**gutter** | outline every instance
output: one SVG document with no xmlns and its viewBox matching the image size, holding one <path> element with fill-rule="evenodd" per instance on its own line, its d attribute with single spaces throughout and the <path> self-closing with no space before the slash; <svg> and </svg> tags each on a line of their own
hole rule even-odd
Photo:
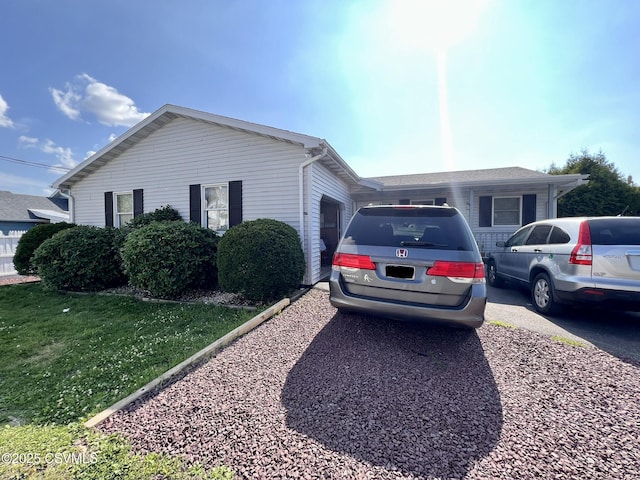
<svg viewBox="0 0 640 480">
<path fill-rule="evenodd" d="M 311 164 L 322 158 L 327 154 L 328 148 L 325 146 L 320 154 L 309 158 L 307 153 L 307 160 L 299 165 L 299 169 L 298 173 L 299 179 L 299 227 L 300 237 L 303 248 L 303 251 L 306 244 L 305 230 L 304 213 L 304 169 Z M 309 270 L 311 267 L 310 262 L 307 262 L 307 269 L 306 276 L 309 277 Z M 311 253 L 309 248 L 307 253 Z M 310 282 L 310 277 L 306 279 Z"/>
</svg>

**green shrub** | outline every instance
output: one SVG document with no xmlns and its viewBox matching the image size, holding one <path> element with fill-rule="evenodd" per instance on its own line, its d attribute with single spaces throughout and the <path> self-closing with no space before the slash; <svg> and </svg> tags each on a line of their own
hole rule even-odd
<svg viewBox="0 0 640 480">
<path fill-rule="evenodd" d="M 92 226 L 78 226 L 59 232 L 41 244 L 34 253 L 33 262 L 45 287 L 64 290 L 79 291 L 97 291 L 126 283 L 117 248 L 118 243 L 121 242 L 121 235 L 116 228 L 100 228 Z"/>
<path fill-rule="evenodd" d="M 305 261 L 299 237 L 294 228 L 282 222 L 271 219 L 260 219 L 239 224 L 227 231 L 221 239 L 218 246 L 218 277 L 221 288 L 227 291 L 242 293 L 248 300 L 266 302 L 280 298 L 299 286 L 304 274 Z"/>
<path fill-rule="evenodd" d="M 17 271 L 21 275 L 28 275 L 35 274 L 36 270 L 32 264 L 32 258 L 35 251 L 44 241 L 52 237 L 55 233 L 75 226 L 75 224 L 62 222 L 56 223 L 41 224 L 27 231 L 20 239 L 13 258 L 13 263 Z"/>
<path fill-rule="evenodd" d="M 132 229 L 136 229 L 154 222 L 175 221 L 183 220 L 178 211 L 169 205 L 159 208 L 154 211 L 137 215 L 127 224 L 125 228 Z"/>
<path fill-rule="evenodd" d="M 216 255 L 218 237 L 216 233 L 192 223 L 174 221 L 172 222 L 155 222 L 132 231 L 126 238 L 122 252 L 123 263 L 131 285 L 150 291 L 153 295 L 162 298 L 175 298 L 192 288 L 205 287 L 214 288 L 217 282 Z"/>
</svg>

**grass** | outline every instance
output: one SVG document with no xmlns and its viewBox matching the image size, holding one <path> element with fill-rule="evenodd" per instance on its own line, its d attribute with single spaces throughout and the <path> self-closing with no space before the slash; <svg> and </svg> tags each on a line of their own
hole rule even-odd
<svg viewBox="0 0 640 480">
<path fill-rule="evenodd" d="M 229 480 L 234 479 L 234 472 L 227 467 L 219 466 L 206 471 L 202 465 L 187 466 L 178 458 L 154 453 L 143 455 L 133 453 L 130 444 L 119 435 L 106 435 L 84 428 L 80 423 L 72 423 L 68 425 L 29 425 L 18 427 L 0 427 L 0 478 L 21 479 L 96 479 L 149 480 L 161 478 L 188 480 L 196 479 Z"/>
<path fill-rule="evenodd" d="M 493 320 L 489 320 L 489 324 L 513 329 L 517 329 L 517 327 L 516 326 L 509 323 L 503 321 Z"/>
<path fill-rule="evenodd" d="M 81 296 L 44 292 L 39 284 L 6 285 L 0 288 L 0 424 L 66 424 L 88 418 L 141 387 L 159 375 L 249 319 L 254 313 L 204 305 L 159 304 L 138 301 L 133 298 L 95 295 Z"/>
<path fill-rule="evenodd" d="M 83 427 L 82 421 L 131 393 L 251 318 L 256 313 L 204 305 L 187 305 L 141 302 L 130 297 L 65 295 L 43 291 L 39 284 L 8 285 L 0 288 L 0 456 L 0 478 L 23 479 L 155 479 L 159 478 L 229 480 L 234 478 L 234 472 L 226 466 L 206 467 L 199 465 L 188 466 L 181 458 L 153 453 L 144 455 L 134 453 L 129 442 L 119 435 L 107 435 Z"/>
<path fill-rule="evenodd" d="M 568 345 L 576 347 L 587 347 L 585 346 L 587 345 L 582 342 L 568 338 L 556 335 L 552 336 L 552 340 Z"/>
</svg>

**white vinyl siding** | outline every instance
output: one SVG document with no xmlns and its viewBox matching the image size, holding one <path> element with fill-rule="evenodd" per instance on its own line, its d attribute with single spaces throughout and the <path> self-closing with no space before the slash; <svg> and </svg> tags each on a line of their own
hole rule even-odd
<svg viewBox="0 0 640 480">
<path fill-rule="evenodd" d="M 216 185 L 238 180 L 243 180 L 243 219 L 272 218 L 288 223 L 298 230 L 299 224 L 298 205 L 298 165 L 306 160 L 305 151 L 301 146 L 190 119 L 177 118 L 78 182 L 72 188 L 75 205 L 75 223 L 105 226 L 103 192 L 144 189 L 144 205 L 146 213 L 169 204 L 176 209 L 185 221 L 189 219 L 189 184 Z"/>
<path fill-rule="evenodd" d="M 352 202 L 348 185 L 333 175 L 329 170 L 319 163 L 315 162 L 305 168 L 305 206 L 306 218 L 305 232 L 306 240 L 303 247 L 308 264 L 304 282 L 310 284 L 316 283 L 320 279 L 321 255 L 320 224 L 320 209 L 321 201 L 324 196 L 340 204 L 339 224 L 340 232 L 343 233 L 346 226 L 352 215 Z"/>
</svg>

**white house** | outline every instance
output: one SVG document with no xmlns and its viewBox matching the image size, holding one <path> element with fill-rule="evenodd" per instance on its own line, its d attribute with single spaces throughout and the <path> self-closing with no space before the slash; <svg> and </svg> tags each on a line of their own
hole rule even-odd
<svg viewBox="0 0 640 480">
<path fill-rule="evenodd" d="M 511 232 L 525 222 L 555 216 L 556 200 L 560 194 L 578 186 L 584 179 L 579 175 L 554 176 L 523 169 L 505 169 L 477 171 L 471 175 L 459 172 L 364 179 L 355 173 L 326 140 L 257 124 L 171 105 L 165 105 L 55 182 L 54 187 L 66 192 L 70 199 L 71 222 L 100 226 L 120 226 L 139 213 L 151 211 L 170 204 L 185 218 L 221 232 L 243 221 L 261 218 L 273 218 L 288 223 L 299 232 L 307 264 L 304 283 L 313 284 L 321 278 L 321 262 L 328 259 L 355 208 L 367 203 L 449 203 L 464 212 L 477 235 Z M 491 220 L 481 219 L 482 215 L 491 215 Z"/>
</svg>

